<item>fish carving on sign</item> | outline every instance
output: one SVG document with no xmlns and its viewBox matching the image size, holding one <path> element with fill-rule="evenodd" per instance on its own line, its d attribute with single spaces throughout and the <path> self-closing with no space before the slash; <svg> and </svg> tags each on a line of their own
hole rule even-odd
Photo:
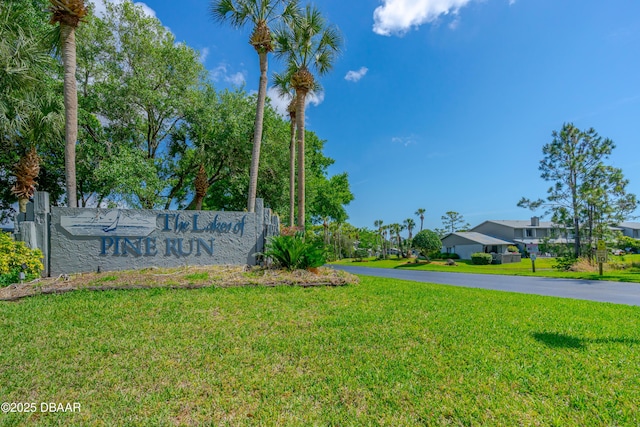
<svg viewBox="0 0 640 427">
<path fill-rule="evenodd" d="M 120 236 L 146 236 L 152 233 L 156 228 L 156 215 L 146 215 L 136 212 L 118 209 L 113 210 L 93 212 L 82 212 L 72 215 L 61 216 L 60 225 L 68 232 L 72 235 L 79 236 L 103 236 L 107 234 L 117 234 Z"/>
</svg>

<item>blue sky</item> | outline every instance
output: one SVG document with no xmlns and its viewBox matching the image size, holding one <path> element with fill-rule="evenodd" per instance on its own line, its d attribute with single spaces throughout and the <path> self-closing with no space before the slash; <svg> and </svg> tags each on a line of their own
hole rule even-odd
<svg viewBox="0 0 640 427">
<path fill-rule="evenodd" d="M 459 211 L 472 226 L 488 219 L 528 219 L 533 213 L 515 206 L 521 197 L 544 197 L 548 184 L 540 179 L 538 168 L 543 145 L 551 141 L 551 133 L 568 121 L 583 129 L 594 127 L 601 136 L 613 139 L 617 146 L 609 162 L 623 170 L 630 183 L 628 190 L 640 196 L 640 159 L 638 145 L 640 134 L 640 2 L 636 0 L 368 0 L 345 1 L 329 0 L 314 2 L 330 21 L 339 27 L 345 39 L 344 51 L 330 74 L 320 80 L 325 90 L 307 109 L 307 127 L 327 141 L 325 153 L 336 160 L 330 173 L 348 172 L 355 199 L 348 208 L 351 224 L 372 228 L 374 220 L 381 219 L 387 224 L 414 217 L 417 208 L 426 208 L 425 228 L 442 227 L 440 218 L 447 210 Z M 201 51 L 203 61 L 220 89 L 242 84 L 247 91 L 256 91 L 258 82 L 258 57 L 247 41 L 251 29 L 237 30 L 213 22 L 208 11 L 208 0 L 147 0 L 143 6 L 175 34 L 176 38 Z M 269 71 L 281 71 L 281 65 L 272 57 Z"/>
</svg>

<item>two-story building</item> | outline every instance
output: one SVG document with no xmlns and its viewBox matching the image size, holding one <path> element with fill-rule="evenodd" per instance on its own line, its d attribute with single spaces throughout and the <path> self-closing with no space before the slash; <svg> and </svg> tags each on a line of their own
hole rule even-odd
<svg viewBox="0 0 640 427">
<path fill-rule="evenodd" d="M 640 223 L 636 222 L 625 222 L 618 224 L 617 229 L 622 232 L 623 235 L 636 239 L 640 239 Z"/>
<path fill-rule="evenodd" d="M 488 220 L 473 228 L 469 231 L 480 233 L 497 238 L 510 241 L 522 251 L 536 254 L 540 253 L 539 245 L 544 242 L 552 244 L 573 244 L 573 238 L 572 232 L 557 224 L 547 221 L 542 221 L 537 217 L 532 217 L 529 221 L 525 220 Z"/>
<path fill-rule="evenodd" d="M 540 244 L 544 242 L 552 244 L 573 244 L 573 236 L 563 227 L 548 221 L 542 221 L 537 217 L 533 217 L 529 220 L 488 220 L 466 232 L 458 232 L 449 234 L 442 239 L 443 247 L 443 252 L 456 253 L 463 259 L 470 259 L 471 253 L 480 252 L 499 254 L 504 254 L 510 245 L 517 246 L 520 251 L 532 254 L 540 254 Z"/>
</svg>

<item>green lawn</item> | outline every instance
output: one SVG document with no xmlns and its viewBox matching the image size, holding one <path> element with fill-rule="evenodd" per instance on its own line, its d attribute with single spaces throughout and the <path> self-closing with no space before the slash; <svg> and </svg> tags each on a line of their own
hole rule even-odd
<svg viewBox="0 0 640 427">
<path fill-rule="evenodd" d="M 635 307 L 362 277 L 361 284 L 335 288 L 262 287 L 186 290 L 85 291 L 28 298 L 16 303 L 0 303 L 0 395 L 5 402 L 80 402 L 80 414 L 0 414 L 0 425 L 288 425 L 297 426 L 320 425 L 478 425 L 489 426 L 538 425 L 581 426 L 640 424 L 640 307 Z"/>
<path fill-rule="evenodd" d="M 539 258 L 535 261 L 536 273 L 532 272 L 532 264 L 530 259 L 524 259 L 519 263 L 492 265 L 474 265 L 468 260 L 455 260 L 456 266 L 446 265 L 445 261 L 437 260 L 427 264 L 423 262 L 416 264 L 414 258 L 410 261 L 392 256 L 386 260 L 378 260 L 371 258 L 359 263 L 351 259 L 344 259 L 331 264 L 377 268 L 403 268 L 419 270 L 449 272 L 508 275 L 549 277 L 615 281 L 624 282 L 640 282 L 640 268 L 613 269 L 612 265 L 628 264 L 633 263 L 640 264 L 640 255 L 626 255 L 621 257 L 612 255 L 609 260 L 611 264 L 605 264 L 604 275 L 600 276 L 597 271 L 593 272 L 569 272 L 555 270 L 552 266 L 556 262 L 555 258 Z"/>
</svg>

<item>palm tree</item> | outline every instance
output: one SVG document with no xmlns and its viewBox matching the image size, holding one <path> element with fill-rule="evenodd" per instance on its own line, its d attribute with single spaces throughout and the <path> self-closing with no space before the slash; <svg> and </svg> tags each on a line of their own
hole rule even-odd
<svg viewBox="0 0 640 427">
<path fill-rule="evenodd" d="M 384 247 L 383 232 L 382 228 L 383 222 L 383 220 L 375 220 L 374 223 L 374 227 L 378 230 L 378 234 L 380 238 L 381 252 L 381 253 L 384 258 Z"/>
<path fill-rule="evenodd" d="M 67 198 L 69 207 L 77 207 L 77 195 L 75 151 L 78 129 L 77 119 L 78 113 L 77 87 L 76 78 L 76 52 L 75 31 L 81 20 L 88 14 L 83 0 L 49 0 L 51 4 L 50 10 L 51 16 L 51 25 L 59 24 L 60 37 L 62 48 L 62 59 L 64 70 L 64 81 L 63 85 L 65 113 L 65 171 Z"/>
<path fill-rule="evenodd" d="M 40 170 L 40 159 L 37 154 L 35 146 L 32 146 L 29 151 L 22 155 L 17 165 L 15 166 L 14 171 L 16 178 L 16 182 L 12 189 L 12 193 L 18 197 L 19 201 L 19 211 L 22 213 L 26 212 L 26 206 L 28 201 L 34 194 L 37 183 L 36 180 Z"/>
<path fill-rule="evenodd" d="M 419 208 L 415 213 L 415 215 L 419 217 L 421 221 L 420 230 L 421 232 L 423 229 L 423 227 L 424 215 L 426 211 L 427 210 L 423 208 Z"/>
<path fill-rule="evenodd" d="M 260 75 L 254 126 L 253 146 L 250 173 L 247 210 L 251 212 L 255 212 L 255 202 L 257 190 L 257 182 L 264 116 L 264 108 L 266 100 L 267 84 L 268 53 L 273 51 L 274 46 L 269 25 L 274 20 L 292 18 L 298 9 L 297 0 L 213 0 L 211 4 L 211 13 L 215 21 L 223 22 L 228 20 L 231 25 L 236 28 L 242 27 L 249 22 L 253 23 L 254 28 L 249 41 L 259 55 Z"/>
<path fill-rule="evenodd" d="M 394 234 L 395 235 L 397 244 L 398 246 L 398 258 L 400 258 L 400 256 L 404 256 L 402 248 L 402 239 L 400 235 L 400 234 L 405 228 L 406 227 L 398 223 L 395 223 L 390 225 L 390 231 L 391 233 L 390 238 L 392 238 Z"/>
<path fill-rule="evenodd" d="M 411 240 L 413 236 L 412 235 L 412 231 L 415 226 L 415 221 L 411 218 L 406 218 L 403 223 L 408 231 L 409 240 Z"/>
<path fill-rule="evenodd" d="M 295 90 L 291 83 L 291 73 L 274 73 L 273 77 L 274 85 L 282 99 L 290 99 L 287 109 L 290 119 L 290 143 L 289 147 L 290 155 L 290 196 L 289 219 L 289 226 L 292 227 L 295 225 L 295 184 L 296 144 L 296 117 L 297 99 Z M 317 92 L 323 89 L 317 81 L 312 92 Z"/>
<path fill-rule="evenodd" d="M 387 260 L 388 255 L 387 246 L 387 235 L 390 229 L 391 225 L 384 225 L 381 227 L 383 239 L 383 258 Z"/>
<path fill-rule="evenodd" d="M 287 109 L 290 119 L 290 142 L 289 146 L 290 156 L 290 195 L 289 218 L 289 226 L 292 227 L 295 225 L 295 154 L 296 136 L 295 132 L 296 118 L 296 100 L 295 91 L 291 85 L 291 76 L 284 74 L 274 73 L 274 85 L 280 96 L 286 99 L 289 98 L 291 99 Z"/>
<path fill-rule="evenodd" d="M 303 228 L 305 224 L 305 108 L 306 96 L 316 88 L 316 79 L 311 71 L 315 71 L 319 76 L 323 76 L 330 71 L 341 48 L 342 39 L 338 29 L 334 26 L 327 25 L 324 18 L 314 6 L 308 5 L 297 19 L 288 21 L 286 26 L 282 26 L 276 31 L 275 38 L 277 46 L 276 55 L 287 59 L 287 71 L 290 75 L 291 86 L 295 89 L 297 102 L 296 111 L 296 117 L 298 160 L 298 226 Z"/>
</svg>

